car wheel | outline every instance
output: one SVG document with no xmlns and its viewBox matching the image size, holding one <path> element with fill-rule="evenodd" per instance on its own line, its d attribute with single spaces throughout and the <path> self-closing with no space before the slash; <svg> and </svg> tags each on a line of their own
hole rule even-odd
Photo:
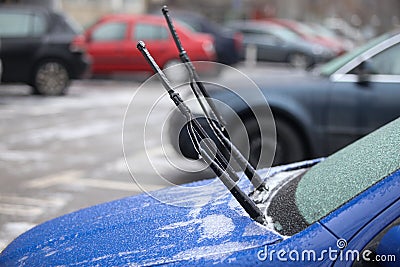
<svg viewBox="0 0 400 267">
<path fill-rule="evenodd" d="M 262 167 L 267 167 L 272 162 L 272 166 L 276 166 L 301 160 L 306 157 L 305 148 L 301 139 L 294 129 L 286 121 L 279 119 L 275 120 L 276 134 L 276 140 L 273 136 L 272 131 L 270 136 L 265 136 L 261 138 L 259 126 L 258 122 L 253 119 L 245 123 L 249 138 L 249 144 L 250 150 L 249 157 L 249 161 L 253 166 Z M 275 154 L 273 160 L 271 158 L 274 149 L 275 147 Z M 276 145 L 270 144 L 276 141 Z M 263 153 L 261 155 L 261 149 L 263 149 Z"/>
<path fill-rule="evenodd" d="M 40 63 L 37 67 L 34 74 L 33 81 L 33 86 L 34 90 L 33 93 L 43 95 L 61 95 L 65 94 L 67 88 L 70 82 L 70 79 L 68 71 L 63 63 L 55 60 L 48 60 Z"/>
<path fill-rule="evenodd" d="M 292 67 L 300 69 L 306 69 L 310 64 L 310 60 L 308 56 L 302 53 L 294 53 L 289 56 L 289 63 Z"/>
<path fill-rule="evenodd" d="M 276 144 L 275 139 L 276 134 L 273 120 L 262 122 L 252 118 L 242 121 L 243 125 L 238 125 L 237 122 L 232 124 L 237 126 L 227 128 L 232 141 L 236 147 L 240 150 L 244 157 L 256 168 L 262 168 L 271 166 L 273 159 Z M 265 135 L 261 138 L 261 131 Z M 264 130 L 260 131 L 262 126 Z"/>
<path fill-rule="evenodd" d="M 304 142 L 299 135 L 295 129 L 291 126 L 286 121 L 277 119 L 275 122 L 276 126 L 277 136 L 277 140 L 276 151 L 274 161 L 274 165 L 277 165 L 289 163 L 302 160 L 306 158 L 306 151 L 305 147 Z"/>
<path fill-rule="evenodd" d="M 174 59 L 167 61 L 164 65 L 163 70 L 168 79 L 172 82 L 177 83 L 182 83 L 188 80 L 188 73 L 186 68 L 184 64 L 180 63 L 182 62 L 176 59 Z"/>
</svg>

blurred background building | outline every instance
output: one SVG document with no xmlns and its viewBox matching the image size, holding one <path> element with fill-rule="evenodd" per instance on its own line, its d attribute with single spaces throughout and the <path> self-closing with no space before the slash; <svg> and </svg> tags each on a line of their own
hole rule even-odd
<svg viewBox="0 0 400 267">
<path fill-rule="evenodd" d="M 0 2 L 38 4 L 60 9 L 68 13 L 84 26 L 90 25 L 99 17 L 104 14 L 121 12 L 134 14 L 152 12 L 159 9 L 163 5 L 168 4 L 171 8 L 189 10 L 199 12 L 217 22 L 222 23 L 232 19 L 249 19 L 271 17 L 287 18 L 307 22 L 313 22 L 327 24 L 331 27 L 349 27 L 358 28 L 368 38 L 389 30 L 399 25 L 400 21 L 400 0 L 338 0 L 334 1 L 324 0 L 221 0 L 205 0 L 201 1 L 189 0 L 1 0 Z"/>
</svg>

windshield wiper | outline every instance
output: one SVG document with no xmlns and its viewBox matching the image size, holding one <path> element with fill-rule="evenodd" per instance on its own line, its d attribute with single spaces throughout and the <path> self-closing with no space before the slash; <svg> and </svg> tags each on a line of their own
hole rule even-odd
<svg viewBox="0 0 400 267">
<path fill-rule="evenodd" d="M 242 154 L 234 144 L 226 137 L 225 128 L 226 123 L 221 115 L 218 111 L 213 101 L 209 95 L 204 85 L 201 81 L 196 71 L 194 66 L 182 45 L 179 37 L 171 20 L 167 6 L 163 6 L 162 11 L 167 23 L 176 46 L 179 52 L 179 57 L 186 67 L 188 71 L 190 80 L 190 86 L 206 118 L 207 123 L 220 143 L 222 144 L 222 149 L 228 157 L 229 159 L 231 154 L 233 159 L 238 164 L 255 188 L 261 190 L 267 189 L 265 183 L 255 170 L 255 169 Z M 207 110 L 206 103 L 209 107 L 210 111 Z M 219 122 L 216 125 L 215 121 Z M 205 99 L 205 104 L 203 101 Z"/>
<path fill-rule="evenodd" d="M 237 184 L 240 178 L 236 172 L 228 165 L 225 158 L 219 150 L 214 151 L 210 137 L 199 122 L 197 118 L 194 118 L 192 113 L 188 106 L 184 102 L 178 93 L 174 91 L 169 81 L 147 49 L 143 41 L 139 41 L 137 47 L 144 57 L 161 80 L 163 86 L 167 91 L 170 97 L 180 111 L 185 117 L 188 123 L 189 133 L 195 148 L 199 154 L 210 167 L 249 215 L 252 219 L 264 225 L 265 219 L 263 213 L 250 198 L 250 197 L 241 190 Z M 227 165 L 226 169 L 222 168 Z M 213 157 L 214 153 L 215 151 L 215 158 Z"/>
</svg>

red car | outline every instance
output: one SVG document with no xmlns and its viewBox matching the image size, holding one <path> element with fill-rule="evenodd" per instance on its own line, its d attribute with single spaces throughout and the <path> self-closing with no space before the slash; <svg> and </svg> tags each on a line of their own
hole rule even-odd
<svg viewBox="0 0 400 267">
<path fill-rule="evenodd" d="M 164 68 L 171 66 L 179 62 L 179 54 L 170 34 L 166 23 L 162 17 L 149 15 L 138 15 L 114 14 L 104 16 L 86 31 L 81 44 L 85 46 L 85 50 L 89 53 L 92 59 L 92 74 L 98 75 L 129 72 L 152 72 L 151 68 L 137 49 L 136 46 L 137 41 L 141 40 L 145 41 L 147 47 L 157 61 L 158 65 Z M 194 33 L 189 29 L 180 24 L 175 23 L 175 28 L 181 39 L 183 45 L 192 61 L 212 61 L 216 58 L 212 36 L 205 34 Z"/>
</svg>

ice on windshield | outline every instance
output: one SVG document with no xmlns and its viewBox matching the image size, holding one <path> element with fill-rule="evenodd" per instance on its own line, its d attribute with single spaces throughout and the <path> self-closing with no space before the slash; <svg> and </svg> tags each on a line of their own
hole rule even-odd
<svg viewBox="0 0 400 267">
<path fill-rule="evenodd" d="M 310 224 L 322 218 L 374 184 L 386 177 L 400 168 L 400 117 L 398 119 L 327 158 L 327 159 L 310 169 L 299 182 L 295 195 L 296 205 L 300 213 L 306 222 Z"/>
</svg>

